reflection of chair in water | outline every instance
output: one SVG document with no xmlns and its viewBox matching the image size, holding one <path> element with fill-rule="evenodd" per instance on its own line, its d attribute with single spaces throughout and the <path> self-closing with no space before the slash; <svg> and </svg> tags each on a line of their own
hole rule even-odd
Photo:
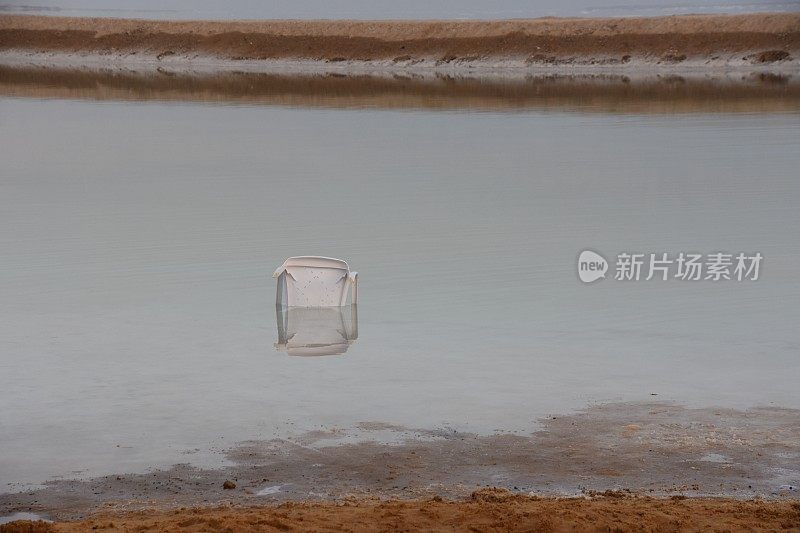
<svg viewBox="0 0 800 533">
<path fill-rule="evenodd" d="M 357 304 L 357 273 L 350 271 L 346 262 L 342 260 L 324 257 L 311 256 L 290 257 L 274 272 L 273 277 L 278 278 L 276 300 L 276 304 L 285 307 L 333 307 L 347 305 L 348 293 L 352 304 Z"/>
<path fill-rule="evenodd" d="M 289 355 L 306 356 L 314 356 L 343 354 L 358 337 L 357 305 L 353 305 L 338 307 L 323 307 L 309 308 L 299 307 L 287 308 L 277 304 L 276 308 L 278 335 L 278 342 L 275 346 L 278 351 L 286 351 Z"/>
</svg>

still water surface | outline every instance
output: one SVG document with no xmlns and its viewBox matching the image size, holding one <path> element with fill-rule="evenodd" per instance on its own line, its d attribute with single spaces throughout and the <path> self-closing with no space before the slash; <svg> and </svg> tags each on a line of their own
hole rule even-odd
<svg viewBox="0 0 800 533">
<path fill-rule="evenodd" d="M 136 471 L 177 462 L 215 460 L 212 452 L 242 441 L 373 421 L 425 428 L 448 427 L 477 432 L 532 431 L 538 417 L 567 412 L 595 402 L 666 400 L 694 406 L 745 407 L 767 405 L 800 408 L 800 270 L 800 115 L 792 112 L 642 115 L 538 109 L 520 112 L 407 111 L 18 98 L 0 100 L 0 492 L 55 477 Z M 300 358 L 280 349 L 271 273 L 288 255 L 342 256 L 360 273 L 357 337 L 338 355 Z M 585 286 L 576 279 L 576 255 L 586 247 L 600 252 L 759 251 L 766 257 L 759 282 L 600 282 Z"/>
</svg>

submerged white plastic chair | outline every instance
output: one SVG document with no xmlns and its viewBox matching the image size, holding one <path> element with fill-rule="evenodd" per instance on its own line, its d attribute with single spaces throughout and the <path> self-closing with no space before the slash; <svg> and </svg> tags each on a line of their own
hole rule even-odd
<svg viewBox="0 0 800 533">
<path fill-rule="evenodd" d="M 346 262 L 340 259 L 314 256 L 289 257 L 273 274 L 277 281 L 276 305 L 283 307 L 337 307 L 347 305 L 349 295 L 351 304 L 357 304 L 357 272 L 351 272 Z"/>
</svg>

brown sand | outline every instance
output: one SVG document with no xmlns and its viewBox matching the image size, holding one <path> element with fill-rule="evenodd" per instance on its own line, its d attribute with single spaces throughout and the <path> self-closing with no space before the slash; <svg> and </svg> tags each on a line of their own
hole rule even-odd
<svg viewBox="0 0 800 533">
<path fill-rule="evenodd" d="M 589 498 L 544 499 L 515 495 L 499 489 L 485 489 L 475 492 L 467 501 L 443 501 L 439 499 L 400 501 L 354 500 L 336 503 L 286 503 L 279 506 L 196 508 L 167 511 L 145 511 L 117 514 L 99 514 L 87 520 L 52 524 L 21 521 L 0 527 L 0 533 L 43 532 L 74 532 L 95 530 L 168 532 L 175 531 L 472 531 L 800 531 L 800 501 L 767 502 L 759 500 L 741 501 L 726 499 L 662 499 L 631 497 L 611 492 Z"/>
<path fill-rule="evenodd" d="M 556 109 L 635 114 L 731 112 L 800 112 L 800 78 L 766 73 L 756 73 L 742 77 L 651 76 L 636 78 L 620 75 L 546 76 L 542 75 L 514 78 L 479 78 L 444 76 L 400 76 L 338 75 L 334 73 L 299 75 L 237 72 L 190 73 L 165 71 L 95 70 L 63 69 L 43 67 L 8 67 L 0 65 L 0 95 L 31 98 L 62 98 L 96 100 L 179 101 L 257 105 L 440 110 L 462 109 L 499 111 L 533 109 Z"/>
<path fill-rule="evenodd" d="M 41 16 L 0 16 L 0 51 L 56 52 L 112 56 L 185 57 L 208 56 L 227 60 L 306 59 L 334 62 L 353 61 L 392 61 L 401 65 L 426 60 L 442 64 L 515 58 L 534 64 L 573 63 L 623 64 L 636 60 L 673 65 L 695 57 L 714 61 L 718 56 L 733 57 L 758 65 L 786 61 L 800 50 L 800 14 L 771 14 L 680 16 L 645 18 L 557 19 L 480 21 L 155 21 L 96 18 L 64 18 Z"/>
</svg>

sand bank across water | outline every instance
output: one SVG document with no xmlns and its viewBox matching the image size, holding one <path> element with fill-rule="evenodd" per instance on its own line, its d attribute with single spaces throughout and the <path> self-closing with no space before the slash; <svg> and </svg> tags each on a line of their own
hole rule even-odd
<svg viewBox="0 0 800 533">
<path fill-rule="evenodd" d="M 24 16 L 0 17 L 0 63 L 12 58 L 43 56 L 155 62 L 218 61 L 245 64 L 273 62 L 277 60 L 298 60 L 322 63 L 350 63 L 401 68 L 427 66 L 455 68 L 478 67 L 552 68 L 559 66 L 619 67 L 656 66 L 661 68 L 686 67 L 777 67 L 796 70 L 800 64 L 800 13 L 677 16 L 648 18 L 554 19 L 483 21 L 162 21 Z"/>
</svg>

